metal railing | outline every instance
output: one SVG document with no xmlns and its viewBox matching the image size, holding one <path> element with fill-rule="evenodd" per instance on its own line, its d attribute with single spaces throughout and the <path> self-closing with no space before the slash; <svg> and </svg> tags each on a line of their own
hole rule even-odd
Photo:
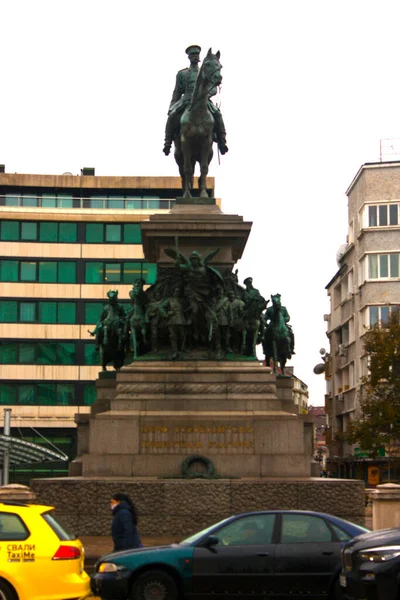
<svg viewBox="0 0 400 600">
<path fill-rule="evenodd" d="M 0 206 L 24 208 L 53 208 L 76 209 L 125 210 L 169 210 L 175 203 L 175 199 L 165 199 L 157 197 L 133 197 L 128 196 L 122 197 L 82 197 L 67 195 L 30 195 L 11 193 L 0 195 Z"/>
</svg>

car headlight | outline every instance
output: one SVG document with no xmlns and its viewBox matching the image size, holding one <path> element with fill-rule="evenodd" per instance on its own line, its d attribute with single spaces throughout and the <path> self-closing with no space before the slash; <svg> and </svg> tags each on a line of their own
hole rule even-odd
<svg viewBox="0 0 400 600">
<path fill-rule="evenodd" d="M 385 547 L 379 547 L 366 549 L 360 552 L 359 553 L 360 559 L 364 562 L 371 562 L 376 563 L 385 562 L 393 559 L 400 556 L 400 546 L 387 546 Z"/>
<path fill-rule="evenodd" d="M 125 567 L 113 563 L 103 562 L 98 566 L 97 571 L 99 573 L 110 573 L 125 570 Z"/>
</svg>

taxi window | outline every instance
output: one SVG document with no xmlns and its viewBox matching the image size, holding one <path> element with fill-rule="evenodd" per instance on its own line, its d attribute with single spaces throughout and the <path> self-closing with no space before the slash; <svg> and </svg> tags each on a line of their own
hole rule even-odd
<svg viewBox="0 0 400 600">
<path fill-rule="evenodd" d="M 29 531 L 22 520 L 18 515 L 12 513 L 8 513 L 0 512 L 0 540 L 26 540 L 30 535 Z"/>
<path fill-rule="evenodd" d="M 41 516 L 61 541 L 73 540 L 78 539 L 76 535 L 67 531 L 56 519 L 52 513 L 45 513 Z"/>
</svg>

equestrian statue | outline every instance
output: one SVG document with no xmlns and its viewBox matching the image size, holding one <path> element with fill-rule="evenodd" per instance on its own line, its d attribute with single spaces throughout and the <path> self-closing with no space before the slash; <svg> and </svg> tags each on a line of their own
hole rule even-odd
<svg viewBox="0 0 400 600">
<path fill-rule="evenodd" d="M 263 349 L 267 367 L 270 363 L 272 358 L 274 367 L 272 368 L 276 374 L 278 361 L 283 375 L 285 375 L 285 368 L 286 362 L 294 353 L 294 335 L 291 327 L 288 323 L 290 317 L 286 307 L 281 305 L 281 294 L 271 295 L 272 305 L 266 311 L 264 317 L 264 322 L 265 326 L 263 340 Z"/>
<path fill-rule="evenodd" d="M 182 180 L 183 198 L 192 198 L 194 169 L 197 161 L 200 166 L 199 189 L 201 198 L 208 198 L 206 183 L 208 168 L 213 156 L 213 144 L 215 140 L 222 155 L 229 151 L 226 142 L 226 131 L 221 112 L 217 106 L 209 99 L 217 93 L 217 89 L 222 81 L 220 58 L 220 52 L 213 54 L 210 48 L 199 70 L 199 66 L 201 46 L 193 45 L 186 49 L 190 62 L 190 66 L 178 72 L 169 110 L 165 133 L 165 139 L 163 151 L 167 156 L 170 152 L 173 140 L 175 147 L 175 157 Z"/>
<path fill-rule="evenodd" d="M 108 302 L 100 316 L 98 323 L 93 331 L 88 331 L 90 335 L 96 337 L 96 350 L 100 350 L 102 370 L 107 371 L 106 367 L 108 363 L 112 363 L 115 369 L 118 370 L 123 366 L 125 357 L 125 340 L 124 335 L 125 313 L 124 309 L 118 302 L 118 290 L 110 290 L 107 294 Z"/>
</svg>

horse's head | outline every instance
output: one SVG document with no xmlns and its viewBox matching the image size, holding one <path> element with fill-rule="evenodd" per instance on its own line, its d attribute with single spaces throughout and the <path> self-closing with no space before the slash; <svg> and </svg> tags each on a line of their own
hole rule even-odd
<svg viewBox="0 0 400 600">
<path fill-rule="evenodd" d="M 200 71 L 202 75 L 206 81 L 209 88 L 211 89 L 215 88 L 220 85 L 222 81 L 222 77 L 221 72 L 222 66 L 220 62 L 220 53 L 218 50 L 216 54 L 213 54 L 211 48 L 210 48 L 204 60 Z"/>
<path fill-rule="evenodd" d="M 118 300 L 118 290 L 110 290 L 107 292 L 107 296 L 109 300 L 109 302 L 113 304 L 117 302 Z"/>
<path fill-rule="evenodd" d="M 273 306 L 274 307 L 278 310 L 282 309 L 281 308 L 281 295 L 279 294 L 275 294 L 277 295 L 271 295 L 272 302 Z"/>
</svg>

